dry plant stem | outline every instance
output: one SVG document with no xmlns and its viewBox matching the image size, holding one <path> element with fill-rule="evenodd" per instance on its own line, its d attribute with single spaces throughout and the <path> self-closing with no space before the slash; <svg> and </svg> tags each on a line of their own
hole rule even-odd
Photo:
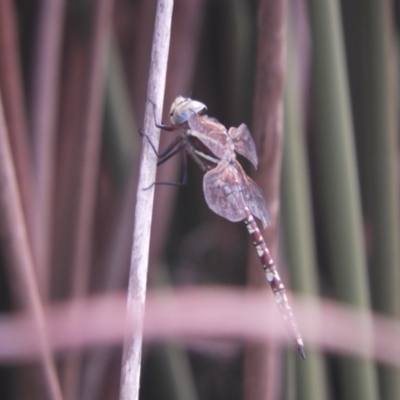
<svg viewBox="0 0 400 400">
<path fill-rule="evenodd" d="M 29 233 L 31 233 L 30 219 L 32 204 L 33 181 L 32 170 L 32 160 L 27 133 L 26 115 L 23 92 L 21 71 L 19 59 L 17 29 L 16 19 L 13 0 L 2 0 L 0 3 L 0 86 L 2 90 L 5 117 L 7 122 L 11 147 L 16 169 L 23 209 Z"/>
<path fill-rule="evenodd" d="M 155 181 L 157 159 L 147 140 L 144 140 L 139 175 L 136 204 L 133 241 L 128 292 L 127 317 L 128 328 L 130 318 L 135 314 L 142 322 L 144 315 L 144 309 L 147 278 L 152 210 L 154 194 L 154 187 L 148 190 L 143 190 Z M 156 104 L 156 118 L 160 120 L 164 94 L 169 46 L 173 4 L 173 0 L 159 0 L 157 4 L 147 96 Z M 142 342 L 142 331 L 134 333 L 128 329 L 124 345 L 122 365 L 120 399 L 125 400 L 138 399 Z M 144 130 L 157 147 L 159 142 L 159 131 L 154 124 L 154 109 L 152 103 L 147 101 L 144 123 Z"/>
<path fill-rule="evenodd" d="M 35 275 L 33 259 L 28 238 L 28 234 L 22 208 L 11 152 L 0 94 L 0 194 L 1 234 L 5 248 L 5 252 L 9 269 L 10 282 L 13 286 L 15 296 L 21 305 L 33 315 L 35 327 L 29 333 L 34 335 L 40 347 L 40 357 L 44 374 L 45 386 L 47 387 L 49 399 L 56 400 L 61 400 L 62 396 L 49 344 L 46 328 L 43 305 L 41 301 L 38 287 Z"/>
<path fill-rule="evenodd" d="M 31 107 L 32 133 L 34 142 L 34 159 L 36 175 L 33 220 L 32 224 L 33 230 L 32 240 L 34 257 L 37 268 L 39 286 L 44 297 L 48 298 L 49 286 L 49 261 L 52 238 L 51 232 L 53 204 L 55 159 L 57 105 L 58 81 L 62 40 L 65 0 L 42 0 L 40 7 L 38 22 L 38 31 L 35 56 L 36 63 L 34 68 L 33 81 L 34 86 Z"/>
<path fill-rule="evenodd" d="M 52 268 L 52 281 L 51 286 L 52 294 L 62 298 L 69 295 L 70 284 L 65 285 L 65 273 L 72 274 L 71 267 L 74 255 L 73 250 L 75 238 L 77 203 L 76 183 L 80 177 L 82 163 L 79 151 L 82 147 L 82 126 L 80 117 L 84 102 L 83 97 L 85 93 L 82 89 L 87 81 L 85 70 L 87 55 L 89 51 L 89 41 L 79 38 L 70 18 L 67 18 L 64 58 L 64 77 L 61 82 L 60 109 L 58 119 L 58 147 L 57 168 L 55 181 L 54 206 L 54 214 Z"/>
<path fill-rule="evenodd" d="M 149 73 L 149 65 L 151 54 L 152 39 L 154 31 L 154 17 L 157 0 L 149 0 L 141 3 L 138 7 L 138 14 L 134 37 L 140 38 L 137 43 L 132 53 L 133 53 L 131 68 L 132 72 L 131 79 L 131 92 L 133 104 L 133 108 L 134 116 L 137 121 L 141 120 L 145 110 L 145 104 L 143 100 L 146 96 L 147 84 L 146 79 Z"/>
<path fill-rule="evenodd" d="M 258 37 L 255 94 L 254 126 L 253 131 L 260 162 L 255 178 L 266 195 L 271 215 L 271 224 L 265 232 L 266 243 L 276 261 L 278 260 L 277 251 L 280 179 L 283 139 L 283 85 L 285 65 L 284 49 L 285 41 L 286 1 L 261 0 L 258 12 Z M 279 370 L 279 361 L 275 348 L 256 345 L 249 345 L 246 350 L 245 367 L 245 400 L 276 398 L 280 378 L 276 376 Z M 255 252 L 251 252 L 249 270 L 249 284 L 258 286 L 266 283 Z"/>
<path fill-rule="evenodd" d="M 189 288 L 149 291 L 146 301 L 146 318 L 144 328 L 144 336 L 149 343 L 170 340 L 182 341 L 190 345 L 195 340 L 203 339 L 205 344 L 208 340 L 228 340 L 234 342 L 239 346 L 244 342 L 253 341 L 264 341 L 289 342 L 289 338 L 279 324 L 271 324 L 270 321 L 278 316 L 273 298 L 264 290 L 255 289 L 247 290 L 224 286 L 203 286 Z M 303 335 L 316 348 L 323 349 L 330 353 L 365 357 L 400 368 L 400 349 L 398 342 L 400 331 L 400 322 L 396 319 L 377 314 L 372 314 L 360 308 L 347 306 L 343 303 L 312 297 L 302 298 L 298 296 L 295 299 L 297 317 L 304 325 Z M 71 349 L 118 344 L 123 340 L 126 312 L 126 302 L 125 293 L 115 293 L 89 297 L 75 301 L 70 301 L 53 305 L 46 310 L 47 324 L 54 352 L 67 351 Z M 1 363 L 19 363 L 37 359 L 40 354 L 39 342 L 32 337 L 33 317 L 26 313 L 0 314 L 0 359 Z M 365 319 L 368 314 L 374 328 L 374 346 L 368 350 L 363 343 L 364 338 L 369 336 L 369 321 Z M 78 315 L 77 325 L 71 325 L 68 318 L 72 314 Z M 132 326 L 136 329 L 140 328 L 139 321 L 133 320 Z M 367 322 L 368 329 L 364 329 Z"/>
<path fill-rule="evenodd" d="M 110 28 L 113 6 L 113 0 L 102 0 L 94 2 L 94 17 L 90 49 L 89 64 L 86 72 L 87 82 L 84 109 L 82 114 L 83 148 L 82 157 L 83 163 L 79 186 L 78 225 L 75 240 L 75 249 L 73 267 L 72 296 L 80 296 L 86 294 L 90 270 L 92 236 L 95 208 L 95 201 L 97 190 L 100 149 L 101 129 L 103 98 L 103 89 L 105 77 L 106 59 L 109 42 Z"/>
<path fill-rule="evenodd" d="M 101 116 L 103 102 L 103 86 L 105 78 L 105 73 L 107 49 L 109 44 L 110 26 L 113 8 L 113 0 L 100 0 L 92 3 L 94 8 L 91 37 L 89 60 L 87 71 L 86 101 L 82 110 L 83 143 L 82 159 L 83 165 L 80 177 L 78 198 L 79 196 L 77 224 L 77 231 L 75 236 L 72 284 L 72 297 L 80 297 L 86 294 L 88 287 L 91 262 L 92 242 L 92 235 L 94 223 L 95 201 L 97 190 L 99 162 L 100 158 Z M 77 351 L 67 360 L 65 380 L 66 399 L 77 399 L 80 370 L 80 356 Z"/>
<path fill-rule="evenodd" d="M 113 214 L 113 222 L 103 226 L 107 231 L 107 251 L 100 256 L 96 254 L 94 263 L 104 272 L 99 277 L 99 288 L 104 293 L 115 291 L 126 287 L 130 253 L 132 245 L 133 222 L 141 143 L 140 135 L 131 134 L 138 131 L 136 121 L 133 120 L 132 105 L 128 90 L 128 86 L 122 63 L 122 54 L 116 40 L 115 32 L 112 32 L 112 37 L 108 67 L 106 95 L 109 108 L 107 112 L 112 115 L 112 127 L 107 128 L 119 135 L 127 135 L 132 143 L 125 143 L 130 153 L 129 161 L 124 168 L 124 180 L 126 184 L 123 190 L 118 190 L 119 198 Z M 120 358 L 117 359 L 115 348 L 101 348 L 92 351 L 85 359 L 85 368 L 82 379 L 81 399 L 86 400 L 98 400 L 105 389 L 106 385 L 104 378 L 113 367 L 111 363 L 120 364 Z M 119 369 L 116 383 L 119 383 Z"/>
</svg>

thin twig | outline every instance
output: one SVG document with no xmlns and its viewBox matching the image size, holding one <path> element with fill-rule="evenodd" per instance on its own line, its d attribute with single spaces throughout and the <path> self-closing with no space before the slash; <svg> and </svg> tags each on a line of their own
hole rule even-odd
<svg viewBox="0 0 400 400">
<path fill-rule="evenodd" d="M 195 340 L 227 340 L 240 346 L 245 341 L 274 341 L 278 343 L 289 343 L 290 339 L 279 322 L 280 317 L 274 305 L 274 300 L 265 290 L 220 286 L 204 286 L 169 290 L 154 290 L 149 292 L 146 301 L 146 320 L 144 328 L 144 337 L 149 343 L 170 340 L 191 344 Z M 400 349 L 398 342 L 400 331 L 400 323 L 397 319 L 371 313 L 367 310 L 320 298 L 295 296 L 296 315 L 304 328 L 304 337 L 313 347 L 323 349 L 332 353 L 352 355 L 374 359 L 400 368 Z M 61 352 L 76 348 L 81 348 L 122 343 L 124 329 L 126 302 L 122 293 L 113 293 L 58 304 L 50 306 L 46 315 L 53 352 Z M 32 338 L 32 316 L 25 313 L 12 314 L 0 314 L 0 363 L 16 363 L 34 359 L 40 354 L 37 341 Z M 78 316 L 76 325 L 71 325 L 68 320 L 71 313 Z M 367 343 L 371 334 L 374 338 L 373 349 Z M 135 319 L 132 324 L 132 328 L 139 329 L 139 322 Z"/>
<path fill-rule="evenodd" d="M 76 217 L 78 206 L 78 198 L 76 186 L 81 174 L 82 165 L 80 151 L 82 147 L 82 111 L 86 96 L 86 91 L 82 90 L 87 82 L 87 54 L 89 54 L 89 41 L 74 25 L 74 15 L 67 13 L 65 36 L 65 50 L 63 56 L 63 76 L 61 80 L 60 106 L 58 120 L 58 152 L 54 196 L 53 256 L 52 261 L 52 291 L 59 299 L 70 295 L 70 274 L 72 275 L 71 266 L 74 255 L 73 248 L 76 238 Z M 68 275 L 68 282 L 65 281 Z"/>
<path fill-rule="evenodd" d="M 83 115 L 83 166 L 80 179 L 80 198 L 78 214 L 78 225 L 75 244 L 75 255 L 73 270 L 73 295 L 81 295 L 86 293 L 89 278 L 92 236 L 98 179 L 98 171 L 100 162 L 102 114 L 104 85 L 106 73 L 107 54 L 110 36 L 110 26 L 113 8 L 113 0 L 103 0 L 94 3 L 94 17 L 91 41 L 91 51 L 87 74 L 87 92 L 85 109 Z"/>
<path fill-rule="evenodd" d="M 115 206 L 115 212 L 112 223 L 104 224 L 107 246 L 105 251 L 95 252 L 94 263 L 104 273 L 98 274 L 98 288 L 103 292 L 115 291 L 126 287 L 130 253 L 132 244 L 133 226 L 132 222 L 134 214 L 140 152 L 140 135 L 131 134 L 138 131 L 136 122 L 133 118 L 132 111 L 132 104 L 128 91 L 129 87 L 123 69 L 121 52 L 116 40 L 114 25 L 111 44 L 107 75 L 105 112 L 108 120 L 105 129 L 124 140 L 119 144 L 126 149 L 118 151 L 122 158 L 121 162 L 124 166 L 122 171 L 123 179 L 120 180 L 127 184 L 122 190 L 118 187 L 119 198 Z M 105 377 L 112 361 L 116 362 L 115 349 L 110 347 L 106 348 L 102 347 L 86 354 L 82 380 L 81 400 L 95 400 L 100 398 L 107 384 Z"/>
<path fill-rule="evenodd" d="M 46 328 L 43 305 L 40 298 L 39 290 L 35 275 L 34 263 L 28 237 L 27 228 L 22 209 L 21 201 L 8 137 L 7 129 L 0 95 L 0 210 L 1 234 L 4 240 L 7 263 L 10 273 L 10 281 L 14 288 L 17 300 L 33 315 L 35 326 L 31 333 L 36 339 L 39 344 L 45 383 L 48 391 L 49 398 L 53 400 L 63 400 L 49 344 Z"/>
<path fill-rule="evenodd" d="M 143 188 L 151 185 L 155 180 L 156 166 L 157 162 L 156 157 L 148 142 L 144 139 L 139 176 L 135 215 L 135 221 L 132 250 L 127 304 L 128 322 L 131 315 L 138 314 L 141 321 L 143 319 L 146 290 L 152 210 L 154 194 L 154 188 L 144 191 Z M 154 34 L 147 96 L 158 105 L 156 112 L 156 118 L 161 119 L 161 104 L 163 104 L 170 36 L 171 23 L 173 6 L 173 0 L 159 0 L 157 4 Z M 141 332 L 134 333 L 128 332 L 125 339 L 122 365 L 120 399 L 125 400 L 138 399 L 141 358 L 142 336 Z M 147 101 L 144 123 L 144 130 L 154 144 L 158 147 L 159 139 L 159 131 L 154 122 L 154 110 L 151 103 Z"/>
<path fill-rule="evenodd" d="M 30 220 L 32 204 L 33 178 L 32 159 L 29 144 L 29 140 L 27 130 L 25 102 L 22 84 L 23 81 L 20 60 L 17 24 L 13 1 L 9 0 L 4 0 L 0 2 L 0 86 L 2 90 L 4 112 L 8 128 L 11 148 L 13 154 L 20 191 L 23 209 L 30 233 L 31 229 Z"/>
</svg>

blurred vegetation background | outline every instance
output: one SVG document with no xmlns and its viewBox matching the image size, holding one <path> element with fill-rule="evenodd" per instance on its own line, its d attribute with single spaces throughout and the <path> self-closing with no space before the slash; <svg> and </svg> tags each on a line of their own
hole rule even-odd
<svg viewBox="0 0 400 400">
<path fill-rule="evenodd" d="M 399 2 L 386 0 L 286 0 L 175 0 L 165 100 L 164 123 L 172 100 L 180 94 L 204 101 L 210 114 L 229 127 L 245 122 L 253 132 L 262 163 L 255 176 L 270 203 L 273 225 L 265 234 L 288 288 L 308 296 L 320 296 L 399 318 L 400 308 L 399 153 Z M 36 282 L 43 304 L 126 289 L 128 273 L 141 140 L 138 131 L 143 121 L 156 0 L 0 0 L 0 85 L 1 101 L 18 184 L 21 220 L 26 225 Z M 145 345 L 143 351 L 141 399 L 337 399 L 400 399 L 400 370 L 365 359 L 339 355 L 306 345 L 307 362 L 300 360 L 293 350 L 267 346 L 264 353 L 267 375 L 255 373 L 254 350 L 242 343 L 201 340 L 185 343 Z M 244 286 L 255 278 L 249 267 L 254 251 L 242 225 L 223 220 L 207 209 L 202 192 L 202 172 L 190 163 L 188 185 L 179 189 L 162 185 L 156 188 L 150 255 L 149 286 L 222 285 Z M 56 358 L 57 376 L 65 400 L 118 398 L 121 346 L 67 353 Z M 7 224 L 6 208 L 2 206 L 0 256 L 0 307 L 4 314 L 33 306 L 17 264 L 23 249 L 10 247 L 19 223 Z M 37 364 L 29 362 L 0 366 L 0 398 L 5 400 L 59 398 L 57 383 L 46 390 Z M 259 87 L 276 88 L 283 101 L 283 138 L 259 130 L 258 118 L 268 119 L 272 110 L 256 96 Z M 175 182 L 182 178 L 179 156 L 159 168 L 157 180 Z M 285 55 L 277 75 L 284 77 L 284 87 L 260 74 L 262 62 L 273 62 L 275 53 L 278 60 Z M 162 133 L 161 149 L 171 140 L 171 133 Z M 271 153 L 279 168 L 273 168 L 266 158 Z M 281 49 L 268 45 L 276 40 L 279 34 Z M 261 272 L 259 285 L 266 285 Z"/>
</svg>

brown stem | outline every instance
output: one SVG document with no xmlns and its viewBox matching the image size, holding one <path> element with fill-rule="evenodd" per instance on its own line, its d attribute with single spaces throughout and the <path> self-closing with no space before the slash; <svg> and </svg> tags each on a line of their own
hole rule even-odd
<svg viewBox="0 0 400 400">
<path fill-rule="evenodd" d="M 30 222 L 32 203 L 33 181 L 32 166 L 32 160 L 27 131 L 26 113 L 24 101 L 25 101 L 23 92 L 21 67 L 19 61 L 17 29 L 16 18 L 12 2 L 11 0 L 0 1 L 0 86 L 2 90 L 4 112 L 9 132 L 10 143 L 15 165 L 20 191 L 23 209 L 28 226 L 29 232 L 31 231 Z"/>
<path fill-rule="evenodd" d="M 31 104 L 32 133 L 34 144 L 34 159 L 36 170 L 35 200 L 32 226 L 33 230 L 32 240 L 35 263 L 37 267 L 39 285 L 44 298 L 48 298 L 49 286 L 50 251 L 52 240 L 51 229 L 53 210 L 54 161 L 55 157 L 57 106 L 57 97 L 59 92 L 58 81 L 61 55 L 65 0 L 54 1 L 43 1 L 40 7 L 38 22 L 38 32 L 35 56 L 35 61 L 33 81 L 34 86 Z"/>
<path fill-rule="evenodd" d="M 92 27 L 89 60 L 87 72 L 85 103 L 83 107 L 82 136 L 83 136 L 82 167 L 79 177 L 78 194 L 79 201 L 78 205 L 77 226 L 74 245 L 74 253 L 72 269 L 72 296 L 78 298 L 87 294 L 90 272 L 95 209 L 95 202 L 97 190 L 100 156 L 101 127 L 103 99 L 103 89 L 105 78 L 105 71 L 107 50 L 109 43 L 110 27 L 113 8 L 113 0 L 102 0 L 93 2 L 94 9 Z M 74 352 L 68 359 L 66 367 L 66 380 L 65 387 L 68 392 L 67 398 L 72 399 L 76 398 L 79 385 L 80 367 L 80 352 Z"/>
<path fill-rule="evenodd" d="M 274 259 L 280 261 L 277 256 L 280 179 L 283 138 L 283 90 L 285 61 L 284 56 L 286 12 L 286 1 L 262 0 L 259 7 L 258 24 L 258 40 L 256 74 L 254 121 L 254 134 L 259 157 L 259 167 L 255 178 L 265 193 L 269 206 L 271 217 L 271 225 L 265 232 L 265 239 L 268 247 Z M 275 398 L 276 393 L 276 385 L 280 383 L 278 377 L 274 376 L 279 369 L 277 353 L 274 349 L 259 345 L 249 345 L 246 350 L 245 369 L 245 399 L 250 400 L 262 398 L 267 399 Z M 250 285 L 258 286 L 266 283 L 256 254 L 251 251 L 248 276 Z"/>
<path fill-rule="evenodd" d="M 34 321 L 34 329 L 30 333 L 35 336 L 40 348 L 40 355 L 45 384 L 47 388 L 49 398 L 55 400 L 63 400 L 49 344 L 45 320 L 43 305 L 41 301 L 35 273 L 34 263 L 28 238 L 28 234 L 23 212 L 8 136 L 1 98 L 0 95 L 0 216 L 0 229 L 5 245 L 5 252 L 9 269 L 10 282 L 16 298 L 19 303 L 32 314 Z"/>
</svg>

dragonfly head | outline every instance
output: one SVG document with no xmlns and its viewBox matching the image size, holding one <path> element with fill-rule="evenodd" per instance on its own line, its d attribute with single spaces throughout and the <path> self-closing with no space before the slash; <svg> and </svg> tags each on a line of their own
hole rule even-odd
<svg viewBox="0 0 400 400">
<path fill-rule="evenodd" d="M 200 113 L 206 110 L 208 108 L 202 103 L 182 96 L 178 96 L 174 101 L 171 106 L 170 113 L 170 120 L 171 124 L 175 126 L 179 126 L 185 123 L 188 119 L 191 113 Z"/>
</svg>

